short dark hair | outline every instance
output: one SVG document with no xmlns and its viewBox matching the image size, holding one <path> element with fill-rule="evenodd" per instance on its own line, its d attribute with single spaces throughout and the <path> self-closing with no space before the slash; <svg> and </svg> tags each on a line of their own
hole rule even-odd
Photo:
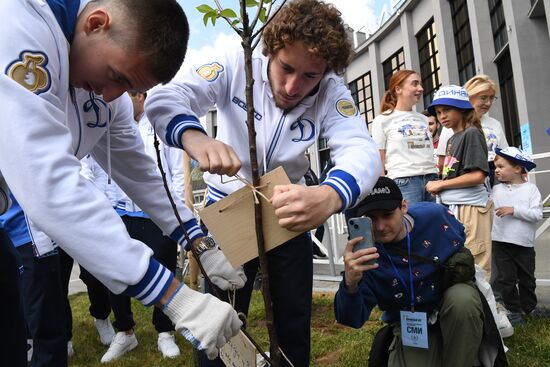
<svg viewBox="0 0 550 367">
<path fill-rule="evenodd" d="M 144 57 L 147 63 L 146 67 L 153 77 L 161 83 L 166 84 L 173 78 L 180 68 L 186 55 L 189 36 L 189 26 L 187 18 L 181 6 L 174 0 L 98 0 L 97 5 L 104 5 L 118 13 L 124 24 L 112 26 L 112 38 L 121 44 L 126 45 L 128 51 L 134 52 Z"/>
</svg>

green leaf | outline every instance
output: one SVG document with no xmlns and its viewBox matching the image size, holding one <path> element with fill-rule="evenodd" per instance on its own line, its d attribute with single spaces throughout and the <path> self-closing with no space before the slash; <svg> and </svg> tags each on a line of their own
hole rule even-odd
<svg viewBox="0 0 550 367">
<path fill-rule="evenodd" d="M 196 7 L 196 8 L 199 12 L 204 13 L 208 13 L 213 12 L 216 10 L 206 4 L 203 4 Z"/>
<path fill-rule="evenodd" d="M 272 0 L 264 0 L 264 4 L 268 4 L 272 2 Z"/>
<path fill-rule="evenodd" d="M 245 3 L 246 7 L 251 7 L 258 6 L 258 1 L 254 0 L 246 0 Z"/>
<path fill-rule="evenodd" d="M 258 19 L 263 23 L 266 23 L 267 19 L 267 12 L 266 8 L 262 8 L 260 11 Z"/>
<path fill-rule="evenodd" d="M 220 15 L 227 18 L 236 18 L 237 16 L 237 14 L 232 9 L 228 8 L 226 8 L 220 12 Z"/>
<path fill-rule="evenodd" d="M 213 25 L 215 25 L 215 21 L 217 14 L 215 10 L 213 8 L 213 11 L 205 14 L 204 13 L 203 20 L 204 23 L 206 27 L 209 19 L 211 20 Z"/>
<path fill-rule="evenodd" d="M 241 23 L 240 19 L 236 19 L 232 21 L 231 24 L 232 26 L 236 26 L 237 24 Z"/>
</svg>

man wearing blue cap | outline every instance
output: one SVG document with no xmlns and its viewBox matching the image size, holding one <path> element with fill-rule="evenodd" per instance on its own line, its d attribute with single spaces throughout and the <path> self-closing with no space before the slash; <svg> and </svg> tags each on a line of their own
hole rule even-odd
<svg viewBox="0 0 550 367">
<path fill-rule="evenodd" d="M 524 180 L 525 174 L 536 166 L 532 159 L 523 151 L 515 147 L 511 147 L 503 149 L 496 148 L 495 166 L 497 178 L 501 183 L 493 187 L 493 197 L 495 212 L 492 230 L 493 257 L 498 271 L 492 285 L 495 292 L 496 299 L 504 305 L 508 311 L 508 317 L 513 326 L 523 325 L 523 314 L 528 314 L 536 308 L 537 298 L 535 293 L 536 281 L 534 274 L 535 266 L 535 258 L 534 241 L 537 221 L 542 220 L 542 211 L 541 194 L 535 185 Z"/>
</svg>

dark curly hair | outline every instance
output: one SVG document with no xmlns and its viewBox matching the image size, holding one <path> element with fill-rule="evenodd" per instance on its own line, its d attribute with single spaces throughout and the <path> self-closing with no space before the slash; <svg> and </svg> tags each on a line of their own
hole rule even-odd
<svg viewBox="0 0 550 367">
<path fill-rule="evenodd" d="M 263 53 L 267 56 L 273 56 L 288 43 L 303 41 L 310 53 L 325 60 L 328 64 L 328 68 L 338 74 L 342 74 L 349 64 L 352 54 L 352 46 L 347 34 L 340 12 L 332 5 L 322 1 L 312 0 L 296 0 L 284 5 L 263 30 Z"/>
</svg>

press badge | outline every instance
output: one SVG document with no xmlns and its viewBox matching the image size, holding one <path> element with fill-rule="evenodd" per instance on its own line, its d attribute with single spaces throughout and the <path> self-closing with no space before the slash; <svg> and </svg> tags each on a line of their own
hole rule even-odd
<svg viewBox="0 0 550 367">
<path fill-rule="evenodd" d="M 420 312 L 400 311 L 401 321 L 401 336 L 403 345 L 412 347 L 428 349 L 428 336 L 427 317 L 425 312 Z"/>
</svg>

